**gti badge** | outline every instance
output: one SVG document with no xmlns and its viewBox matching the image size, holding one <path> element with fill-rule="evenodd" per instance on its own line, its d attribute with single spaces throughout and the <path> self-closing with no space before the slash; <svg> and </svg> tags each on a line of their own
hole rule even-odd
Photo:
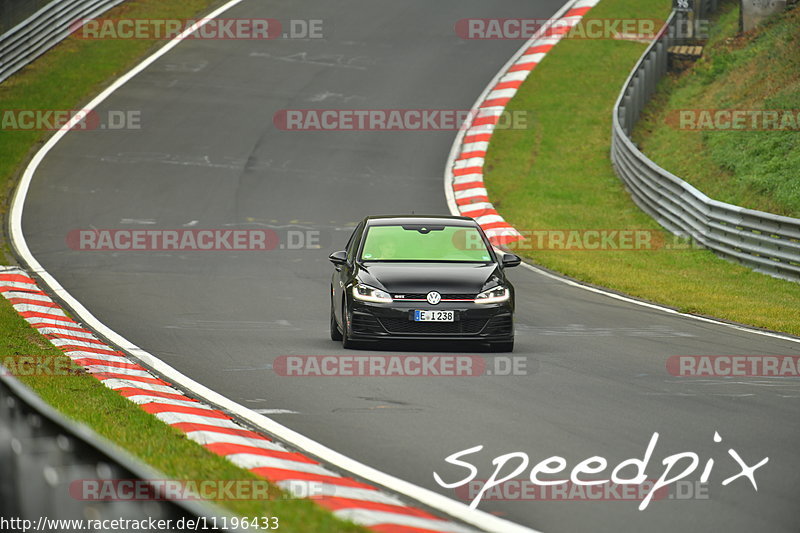
<svg viewBox="0 0 800 533">
<path fill-rule="evenodd" d="M 435 291 L 432 291 L 427 294 L 426 298 L 427 302 L 431 304 L 431 305 L 435 305 L 439 303 L 441 300 L 441 294 Z"/>
</svg>

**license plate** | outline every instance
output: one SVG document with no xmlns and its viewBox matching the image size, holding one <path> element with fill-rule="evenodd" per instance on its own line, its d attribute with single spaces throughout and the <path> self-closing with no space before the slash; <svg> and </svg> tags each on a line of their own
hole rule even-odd
<svg viewBox="0 0 800 533">
<path fill-rule="evenodd" d="M 413 321 L 428 322 L 453 322 L 455 318 L 455 311 L 433 310 L 414 310 L 412 317 Z"/>
</svg>

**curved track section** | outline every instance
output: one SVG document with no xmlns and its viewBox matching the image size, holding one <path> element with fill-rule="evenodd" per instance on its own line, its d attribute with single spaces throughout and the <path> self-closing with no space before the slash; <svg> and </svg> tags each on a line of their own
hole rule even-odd
<svg viewBox="0 0 800 533">
<path fill-rule="evenodd" d="M 671 453 L 689 451 L 717 459 L 708 499 L 655 502 L 642 513 L 635 502 L 483 501 L 481 509 L 544 531 L 791 531 L 796 529 L 798 477 L 790 474 L 796 463 L 798 384 L 792 379 L 700 380 L 671 377 L 665 370 L 665 359 L 676 354 L 797 354 L 797 343 L 672 314 L 594 293 L 527 269 L 512 273 L 518 296 L 517 348 L 514 355 L 524 357 L 527 375 L 466 378 L 294 378 L 277 376 L 271 365 L 281 355 L 343 355 L 341 348 L 327 340 L 329 251 L 343 247 L 352 224 L 367 213 L 447 213 L 441 178 L 454 133 L 287 132 L 274 129 L 273 113 L 290 108 L 467 108 L 521 43 L 512 41 L 463 41 L 453 33 L 455 22 L 466 17 L 550 17 L 560 2 L 474 1 L 403 2 L 346 0 L 341 2 L 243 2 L 225 14 L 231 18 L 323 19 L 326 29 L 325 40 L 188 41 L 161 57 L 102 104 L 102 110 L 141 110 L 142 130 L 75 132 L 65 136 L 42 162 L 31 184 L 22 221 L 25 238 L 38 261 L 72 294 L 107 325 L 193 379 L 253 410 L 286 410 L 270 416 L 289 427 L 380 470 L 453 498 L 457 495 L 433 482 L 432 471 L 452 481 L 464 470 L 445 466 L 444 457 L 479 444 L 485 448 L 473 458 L 482 479 L 491 475 L 491 458 L 513 451 L 525 451 L 534 462 L 560 454 L 571 464 L 597 454 L 614 463 L 642 455 L 653 431 L 661 434 L 652 465 Z M 117 228 L 264 228 L 320 231 L 322 248 L 265 252 L 91 252 L 72 250 L 65 242 L 70 229 Z M 725 452 L 731 446 L 750 464 L 768 455 L 769 463 L 757 471 L 758 493 L 742 478 L 722 487 L 721 481 L 739 470 Z M 472 353 L 460 346 L 391 346 L 378 353 Z M 714 430 L 723 436 L 723 444 L 713 442 Z"/>
</svg>

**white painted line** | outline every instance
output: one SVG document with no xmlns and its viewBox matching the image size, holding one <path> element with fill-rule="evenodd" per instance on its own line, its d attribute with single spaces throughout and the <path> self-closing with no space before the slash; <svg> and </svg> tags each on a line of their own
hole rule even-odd
<svg viewBox="0 0 800 533">
<path fill-rule="evenodd" d="M 254 412 L 265 415 L 282 414 L 299 414 L 299 412 L 291 410 L 283 409 L 255 409 Z"/>
<path fill-rule="evenodd" d="M 134 369 L 122 368 L 114 366 L 96 365 L 89 365 L 84 367 L 88 373 L 92 374 L 97 373 L 109 373 L 120 374 L 133 377 L 141 377 L 150 378 L 154 377 L 148 371 Z"/>
<path fill-rule="evenodd" d="M 85 332 L 68 330 L 61 328 L 53 326 L 48 326 L 44 327 L 36 328 L 39 332 L 45 335 L 67 335 L 71 336 L 76 337 L 99 340 L 94 335 L 87 331 Z"/>
<path fill-rule="evenodd" d="M 493 90 L 487 97 L 487 101 L 490 100 L 502 98 L 509 98 L 513 97 L 516 93 L 516 89 L 501 89 L 497 90 Z M 464 146 L 466 151 L 468 145 Z"/>
<path fill-rule="evenodd" d="M 455 177 L 453 181 L 454 185 L 464 183 L 483 182 L 483 174 L 479 173 L 474 173 L 472 174 L 467 174 Z"/>
<path fill-rule="evenodd" d="M 497 83 L 512 81 L 525 81 L 531 71 L 516 71 L 514 72 L 510 72 L 504 75 L 498 79 Z M 493 87 L 497 84 L 496 83 L 490 86 Z"/>
<path fill-rule="evenodd" d="M 127 399 L 139 405 L 143 405 L 151 403 L 167 404 L 174 405 L 197 408 L 204 408 L 211 409 L 210 407 L 206 406 L 199 402 L 188 400 L 180 400 L 142 394 L 143 395 L 128 396 Z"/>
<path fill-rule="evenodd" d="M 477 151 L 481 151 L 485 152 L 488 149 L 489 143 L 485 141 L 476 142 L 465 144 L 463 147 L 463 152 L 467 153 Z"/>
<path fill-rule="evenodd" d="M 113 351 L 113 349 L 107 345 L 82 341 L 75 340 L 71 339 L 65 339 L 57 337 L 53 337 L 48 339 L 52 344 L 59 347 L 64 346 L 72 346 L 89 348 L 100 349 L 109 351 Z"/>
<path fill-rule="evenodd" d="M 23 292 L 9 291 L 1 294 L 7 299 L 18 298 L 41 301 L 52 303 L 52 300 L 49 296 L 41 294 L 36 294 L 28 292 Z"/>
<path fill-rule="evenodd" d="M 484 162 L 484 158 L 480 157 L 474 157 L 467 159 L 461 159 L 456 162 L 454 168 L 457 170 L 465 168 L 476 167 L 483 167 Z"/>
<path fill-rule="evenodd" d="M 483 226 L 483 225 L 495 222 L 505 222 L 503 218 L 499 215 L 489 214 L 491 215 L 487 215 L 479 216 L 475 219 L 479 225 Z"/>
<path fill-rule="evenodd" d="M 521 56 L 520 60 L 526 63 L 534 62 L 538 63 L 542 61 L 546 54 L 547 53 L 540 52 L 539 53 L 535 53 L 527 55 Z"/>
<path fill-rule="evenodd" d="M 24 312 L 31 312 L 44 313 L 55 316 L 66 317 L 65 313 L 61 310 L 57 308 L 51 307 L 28 304 L 19 304 L 12 304 L 15 310 L 21 313 Z"/>
<path fill-rule="evenodd" d="M 63 352 L 73 360 L 88 359 L 95 359 L 116 362 L 133 362 L 126 357 L 119 355 L 99 354 L 90 352 L 70 350 Z"/>
<path fill-rule="evenodd" d="M 161 392 L 173 394 L 182 395 L 182 392 L 174 388 L 168 386 L 152 384 L 144 382 L 128 380 L 120 378 L 110 378 L 101 380 L 102 384 L 111 389 L 131 388 L 147 390 L 155 392 Z"/>
<path fill-rule="evenodd" d="M 241 453 L 225 455 L 225 457 L 235 464 L 249 470 L 260 468 L 272 468 L 332 477 L 342 477 L 337 473 L 323 467 L 318 464 L 299 461 L 295 461 L 262 455 Z"/>
<path fill-rule="evenodd" d="M 4 281 L 0 281 L 0 287 L 6 287 L 35 290 L 37 291 L 40 289 L 36 286 L 38 285 L 22 282 Z"/>
<path fill-rule="evenodd" d="M 191 431 L 186 433 L 187 438 L 201 444 L 232 444 L 279 451 L 288 451 L 285 447 L 277 443 L 263 439 L 259 439 L 246 437 L 219 432 L 203 430 L 204 431 Z"/>
<path fill-rule="evenodd" d="M 472 188 L 463 190 L 455 192 L 454 198 L 460 199 L 464 199 L 474 197 L 483 196 L 487 196 L 487 190 L 483 187 L 474 187 Z"/>
<path fill-rule="evenodd" d="M 494 205 L 489 202 L 477 202 L 463 206 L 459 206 L 462 214 L 468 212 L 480 211 L 484 211 L 490 209 L 494 209 Z"/>
<path fill-rule="evenodd" d="M 35 323 L 40 322 L 43 320 L 48 320 L 57 321 L 69 326 L 74 327 L 79 326 L 70 318 L 66 317 L 62 315 L 55 315 L 47 313 L 38 313 L 43 316 L 24 318 L 30 323 Z"/>
<path fill-rule="evenodd" d="M 243 429 L 240 425 L 228 419 L 212 417 L 207 417 L 199 415 L 180 412 L 174 412 L 166 411 L 164 412 L 152 413 L 158 418 L 170 425 L 181 423 L 194 423 L 232 429 Z"/>
</svg>

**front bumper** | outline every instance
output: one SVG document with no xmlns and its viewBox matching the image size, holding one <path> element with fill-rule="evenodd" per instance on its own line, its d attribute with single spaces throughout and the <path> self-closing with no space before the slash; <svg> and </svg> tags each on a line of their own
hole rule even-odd
<svg viewBox="0 0 800 533">
<path fill-rule="evenodd" d="M 514 338 L 513 315 L 513 300 L 497 304 L 477 304 L 470 302 L 442 302 L 436 305 L 432 305 L 425 302 L 408 302 L 396 301 L 385 304 L 371 303 L 351 298 L 350 313 L 350 332 L 353 339 L 368 340 L 395 339 L 426 340 L 463 340 L 508 341 Z M 410 319 L 410 314 L 416 309 L 427 310 L 453 310 L 455 314 L 455 322 L 416 322 Z"/>
</svg>

